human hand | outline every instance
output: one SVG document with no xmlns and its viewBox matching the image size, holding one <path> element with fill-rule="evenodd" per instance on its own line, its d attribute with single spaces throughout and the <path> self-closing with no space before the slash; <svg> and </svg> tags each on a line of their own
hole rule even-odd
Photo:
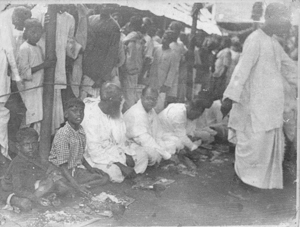
<svg viewBox="0 0 300 227">
<path fill-rule="evenodd" d="M 44 26 L 48 24 L 50 21 L 50 16 L 47 12 L 45 15 L 44 22 Z"/>
<path fill-rule="evenodd" d="M 198 147 L 202 144 L 202 140 L 201 139 L 196 141 L 193 143 Z"/>
<path fill-rule="evenodd" d="M 87 184 L 82 184 L 77 187 L 79 188 L 77 188 L 80 193 L 89 198 L 93 197 L 92 196 L 92 193 L 87 189 L 91 187 Z"/>
<path fill-rule="evenodd" d="M 227 98 L 223 100 L 222 103 L 221 107 L 221 111 L 223 115 L 223 119 L 226 115 L 227 117 L 227 115 L 230 111 L 231 110 L 233 101 L 231 99 Z"/>
<path fill-rule="evenodd" d="M 50 200 L 49 200 L 45 198 L 38 198 L 37 201 L 37 203 L 45 207 L 47 207 L 51 206 L 51 204 Z"/>
</svg>

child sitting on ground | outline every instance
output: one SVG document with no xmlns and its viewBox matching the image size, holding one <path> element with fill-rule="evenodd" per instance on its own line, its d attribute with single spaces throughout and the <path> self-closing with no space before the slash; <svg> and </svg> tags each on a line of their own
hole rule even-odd
<svg viewBox="0 0 300 227">
<path fill-rule="evenodd" d="M 86 145 L 86 138 L 85 133 L 81 125 L 84 115 L 84 109 L 85 105 L 81 99 L 71 98 L 66 105 L 65 116 L 67 120 L 65 126 L 59 129 L 55 136 L 50 153 L 49 160 L 51 162 L 60 168 L 63 174 L 75 189 L 84 194 L 90 197 L 91 193 L 87 188 L 106 184 L 110 177 L 100 169 L 92 168 L 83 156 Z"/>
<path fill-rule="evenodd" d="M 32 128 L 27 127 L 19 130 L 16 136 L 17 141 L 16 146 L 18 150 L 18 154 L 12 161 L 6 173 L 1 181 L 0 193 L 0 197 L 3 202 L 7 201 L 7 204 L 17 207 L 23 211 L 28 211 L 32 209 L 33 204 L 39 204 L 45 206 L 50 206 L 50 201 L 42 197 L 52 193 L 52 198 L 56 198 L 56 193 L 59 195 L 63 195 L 70 191 L 71 188 L 66 185 L 63 180 L 63 177 L 57 168 L 53 165 L 49 163 L 46 166 L 45 163 L 42 164 L 38 150 L 39 145 L 38 142 L 38 133 Z"/>
<path fill-rule="evenodd" d="M 41 37 L 43 32 L 42 24 L 36 19 L 28 19 L 24 22 L 25 24 L 25 29 L 23 37 L 26 41 L 20 46 L 20 50 L 18 54 L 18 67 L 20 75 L 24 82 L 24 89 L 27 90 L 20 93 L 26 107 L 27 108 L 24 125 L 28 127 L 32 124 L 39 134 L 40 132 L 40 123 L 43 118 L 43 105 L 42 101 L 43 91 L 43 87 L 42 89 L 44 74 L 44 69 L 55 65 L 56 61 L 44 60 L 44 55 L 42 49 L 42 47 L 37 44 Z M 35 88 L 30 90 L 25 89 Z"/>
</svg>

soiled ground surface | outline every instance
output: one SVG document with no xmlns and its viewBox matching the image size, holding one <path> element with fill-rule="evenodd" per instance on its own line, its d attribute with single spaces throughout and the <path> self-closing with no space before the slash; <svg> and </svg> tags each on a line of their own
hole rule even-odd
<svg viewBox="0 0 300 227">
<path fill-rule="evenodd" d="M 194 177 L 178 173 L 173 170 L 162 170 L 161 167 L 157 168 L 148 168 L 145 176 L 154 178 L 159 177 L 175 180 L 168 188 L 159 195 L 152 190 L 132 189 L 134 182 L 127 180 L 121 184 L 110 184 L 92 191 L 97 195 L 103 191 L 123 196 L 127 196 L 136 199 L 125 211 L 124 216 L 117 218 L 101 217 L 83 222 L 69 224 L 57 223 L 52 223 L 45 226 L 158 226 L 186 226 L 229 225 L 276 225 L 286 223 L 286 227 L 293 225 L 292 221 L 295 216 L 296 208 L 296 185 L 293 178 L 289 174 L 285 174 L 285 186 L 284 190 L 280 190 L 264 191 L 252 194 L 249 201 L 243 201 L 228 195 L 229 184 L 233 175 L 233 153 L 225 152 L 227 149 L 224 145 L 214 149 L 221 151 L 219 156 L 214 160 L 221 160 L 214 163 L 207 161 L 199 161 L 197 164 L 197 170 L 198 174 Z M 33 226 L 32 221 L 38 214 L 42 210 L 36 210 L 29 214 L 15 214 L 10 211 L 2 211 L 1 212 L 6 218 L 6 223 L 2 226 Z M 64 210 L 68 207 L 72 207 L 76 201 L 64 203 L 58 210 Z"/>
</svg>

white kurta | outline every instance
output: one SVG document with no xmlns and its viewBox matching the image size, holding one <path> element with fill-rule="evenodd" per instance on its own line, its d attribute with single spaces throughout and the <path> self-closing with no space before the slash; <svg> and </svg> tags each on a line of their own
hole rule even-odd
<svg viewBox="0 0 300 227">
<path fill-rule="evenodd" d="M 164 50 L 160 44 L 159 46 L 158 46 L 154 48 L 153 57 L 153 61 L 149 72 L 149 76 L 150 86 L 159 90 L 164 85 L 170 88 L 170 91 L 174 82 L 175 76 L 177 72 L 178 68 L 177 61 L 177 57 L 176 52 L 172 51 L 174 50 L 168 49 Z M 158 101 L 155 110 L 158 114 L 160 112 L 164 109 L 165 97 L 169 94 L 168 91 L 166 95 L 166 93 L 160 93 Z"/>
<path fill-rule="evenodd" d="M 283 76 L 290 84 L 297 85 L 297 66 L 288 56 L 275 38 L 267 36 L 260 28 L 249 36 L 245 42 L 243 52 L 238 64 L 235 69 L 230 82 L 223 96 L 227 97 L 234 101 L 229 120 L 229 138 L 232 142 L 236 142 L 236 153 L 235 170 L 241 180 L 248 184 L 261 188 L 271 189 L 272 188 L 283 188 L 282 171 L 282 165 L 284 149 L 282 132 L 284 105 L 284 97 Z"/>
<path fill-rule="evenodd" d="M 147 152 L 149 157 L 149 165 L 153 165 L 157 162 L 161 162 L 161 158 L 168 159 L 176 152 L 176 148 L 180 148 L 180 142 L 177 137 L 164 133 L 161 127 L 158 117 L 156 113 L 153 109 L 147 113 L 144 108 L 140 99 L 136 104 L 131 107 L 124 115 L 124 120 L 126 124 L 126 133 L 127 137 L 143 147 L 147 148 Z"/>
<path fill-rule="evenodd" d="M 187 50 L 183 43 L 176 42 L 172 42 L 169 46 L 176 54 L 177 52 L 177 58 L 175 63 L 176 63 L 177 70 L 175 74 L 173 83 L 169 93 L 167 94 L 172 97 L 177 97 L 178 89 L 178 83 L 179 75 L 180 71 L 181 71 L 179 67 L 180 67 L 180 62 L 184 60 L 184 55 L 187 51 Z"/>
<path fill-rule="evenodd" d="M 31 45 L 25 42 L 20 46 L 20 51 L 18 57 L 18 66 L 21 78 L 24 80 L 24 89 L 28 89 L 39 86 L 42 86 L 43 82 L 44 74 L 44 68 L 32 74 L 31 70 L 32 68 L 41 64 L 44 62 L 44 58 L 41 47 L 37 45 L 35 46 Z M 43 118 L 43 87 L 32 89 L 33 90 L 24 91 L 20 93 L 25 105 L 27 110 L 25 120 L 26 118 L 26 125 L 27 125 L 41 121 Z"/>
<path fill-rule="evenodd" d="M 136 173 L 143 173 L 146 169 L 148 165 L 147 155 L 140 147 L 134 144 L 128 144 L 126 141 L 126 127 L 122 117 L 119 119 L 113 119 L 109 117 L 101 111 L 98 105 L 100 101 L 100 98 L 88 98 L 84 100 L 85 104 L 85 116 L 82 125 L 86 133 L 87 143 L 86 151 L 84 155 L 86 159 L 92 167 L 98 168 L 109 174 L 112 181 L 117 182 L 121 182 L 125 179 L 118 166 L 115 165 L 114 162 L 119 162 L 126 165 L 126 154 L 133 156 L 135 163 L 134 169 Z"/>
<path fill-rule="evenodd" d="M 181 141 L 182 145 L 187 147 L 191 150 L 197 149 L 198 145 L 193 143 L 189 138 L 187 135 L 187 131 L 186 129 L 188 121 L 187 117 L 187 113 L 186 105 L 181 103 L 173 103 L 175 104 L 170 104 L 158 115 L 163 129 L 164 131 L 173 135 L 177 137 Z"/>
<path fill-rule="evenodd" d="M 0 71 L 0 151 L 5 157 L 9 158 L 8 153 L 8 138 L 7 129 L 8 123 L 10 116 L 9 110 L 4 106 L 9 97 L 10 89 L 11 79 L 17 81 L 21 80 L 18 70 L 15 57 L 16 47 L 16 41 L 14 38 L 13 33 L 14 27 L 12 23 L 12 15 L 14 8 L 10 8 L 0 13 L 0 19 L 1 23 L 0 30 L 0 66 L 1 64 Z M 11 73 L 8 72 L 8 67 L 10 65 Z"/>
</svg>

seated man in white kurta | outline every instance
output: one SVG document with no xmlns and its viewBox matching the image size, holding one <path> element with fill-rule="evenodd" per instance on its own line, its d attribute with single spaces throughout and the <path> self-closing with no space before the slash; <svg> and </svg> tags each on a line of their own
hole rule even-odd
<svg viewBox="0 0 300 227">
<path fill-rule="evenodd" d="M 221 141 L 227 141 L 228 133 L 228 116 L 223 117 L 221 110 L 221 105 L 222 105 L 220 100 L 215 100 L 209 108 L 205 109 L 201 116 L 194 122 L 193 121 L 194 125 L 189 126 L 189 134 L 192 130 L 195 135 L 201 138 L 205 141 L 212 142 L 216 138 L 217 138 Z"/>
<path fill-rule="evenodd" d="M 177 150 L 183 148 L 180 142 L 177 137 L 171 135 L 164 132 L 161 127 L 157 114 L 153 108 L 156 106 L 158 97 L 158 92 L 156 89 L 149 87 L 145 87 L 142 92 L 142 96 L 140 100 L 134 105 L 124 114 L 124 118 L 126 125 L 127 130 L 126 134 L 128 138 L 135 142 L 143 147 L 147 148 L 146 152 L 147 152 L 149 160 L 149 165 L 153 165 L 160 162 L 163 159 L 167 160 L 171 158 L 171 156 L 175 154 Z"/>
<path fill-rule="evenodd" d="M 195 151 L 202 142 L 201 139 L 192 143 L 191 139 L 187 136 L 187 127 L 188 121 L 192 121 L 196 119 L 203 113 L 204 109 L 200 100 L 195 100 L 195 101 L 184 103 L 173 103 L 168 105 L 158 116 L 164 131 L 169 133 L 177 137 L 183 146 L 187 147 L 191 151 Z"/>
<path fill-rule="evenodd" d="M 147 155 L 141 147 L 133 143 L 131 144 L 126 141 L 126 129 L 120 109 L 122 101 L 122 94 L 120 88 L 114 84 L 110 83 L 104 83 L 101 89 L 100 98 L 88 98 L 84 100 L 85 104 L 85 116 L 82 125 L 86 133 L 87 143 L 86 151 L 84 156 L 91 166 L 102 170 L 108 174 L 112 182 L 122 182 L 127 177 L 132 177 L 145 171 L 148 165 Z"/>
</svg>

